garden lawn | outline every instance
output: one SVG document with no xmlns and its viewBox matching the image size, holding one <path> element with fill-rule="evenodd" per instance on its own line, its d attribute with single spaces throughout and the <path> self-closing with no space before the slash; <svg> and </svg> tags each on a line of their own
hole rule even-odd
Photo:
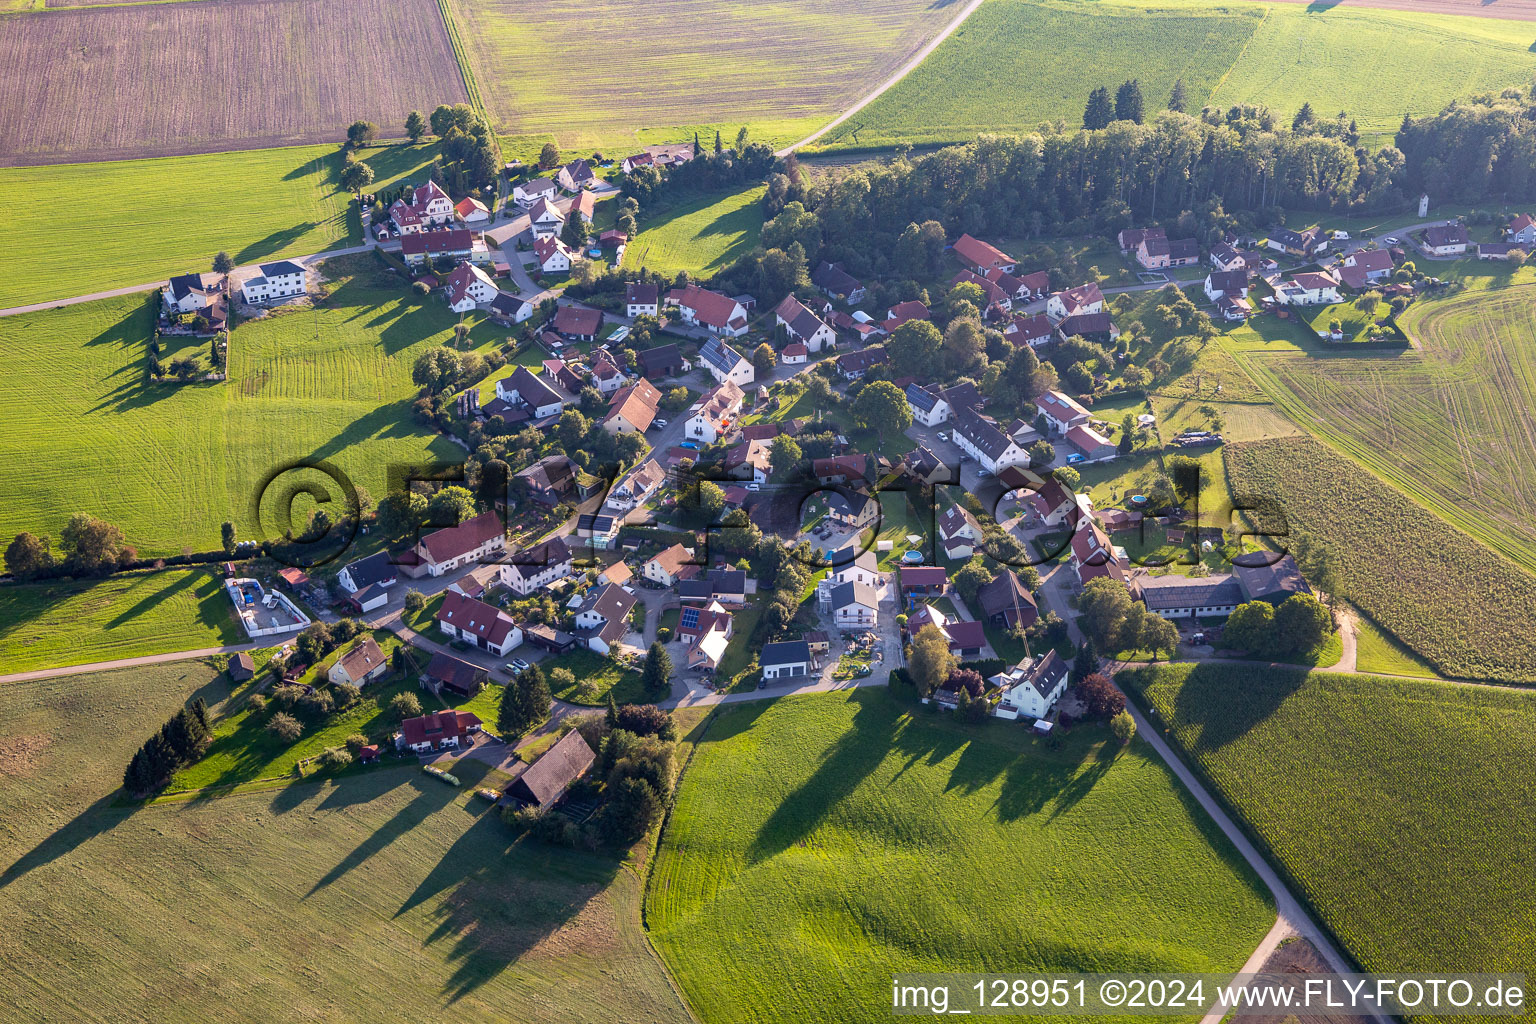
<svg viewBox="0 0 1536 1024">
<path fill-rule="evenodd" d="M 337 147 L 325 145 L 94 163 L 0 168 L 0 190 L 9 197 L 8 244 L 0 250 L 0 308 L 151 282 L 177 274 L 210 270 L 214 254 L 226 250 L 240 266 L 283 256 L 306 255 L 355 244 L 361 239 L 360 221 L 346 193 L 337 190 L 342 155 Z M 403 178 L 423 181 L 430 161 L 429 147 L 401 145 L 365 150 L 362 158 L 376 170 L 375 190 Z"/>
<path fill-rule="evenodd" d="M 670 277 L 683 270 L 695 276 L 708 276 L 724 268 L 757 246 L 764 218 L 760 203 L 764 188 L 758 187 L 737 193 L 713 194 L 690 200 L 655 214 L 643 210 L 639 233 L 626 248 L 624 266 L 631 268 L 644 268 Z"/>
<path fill-rule="evenodd" d="M 464 786 L 456 789 L 410 768 L 385 767 L 233 797 L 122 807 L 112 798 L 131 753 L 185 701 L 199 693 L 213 705 L 226 690 L 213 669 L 196 661 L 0 686 L 0 805 L 7 809 L 0 840 L 0 910 L 11 923 L 0 936 L 0 998 L 10 1019 L 106 1019 L 132 1013 L 169 1024 L 292 1024 L 319 1019 L 494 1019 L 519 1006 L 518 1016 L 565 1024 L 601 1024 L 622 1019 L 684 1024 L 690 1020 L 645 941 L 640 922 L 641 876 L 611 856 L 518 843 L 473 790 L 488 767 L 472 760 L 457 767 Z"/>
<path fill-rule="evenodd" d="M 877 1019 L 889 1013 L 889 977 L 907 971 L 1078 971 L 1235 970 L 1274 921 L 1269 898 L 1237 854 L 1143 743 L 1112 750 L 1101 727 L 1083 726 L 1055 746 L 1001 720 L 968 727 L 948 715 L 906 714 L 908 706 L 883 687 L 728 706 L 714 717 L 684 774 L 648 890 L 647 922 L 652 940 L 701 1018 L 715 1023 Z"/>
<path fill-rule="evenodd" d="M 227 382 L 189 385 L 149 385 L 145 379 L 146 342 L 154 325 L 149 295 L 106 299 L 55 310 L 0 318 L 0 347 L 8 356 L 9 371 L 0 381 L 1 469 L 13 488 L 0 507 L 0 538 L 24 530 L 56 536 L 71 513 L 85 511 L 118 525 L 142 557 L 218 548 L 222 521 L 233 520 L 241 540 L 277 537 L 291 524 L 301 530 L 314 503 L 304 496 L 286 508 L 290 485 L 315 482 L 339 505 L 343 489 L 319 472 L 290 471 L 263 493 L 263 481 L 303 460 L 329 462 L 376 499 L 386 494 L 390 467 L 456 462 L 464 451 L 414 422 L 409 407 L 416 393 L 410 367 L 421 353 L 450 339 L 457 319 L 437 297 L 419 303 L 368 255 L 326 262 L 335 291 L 322 307 L 290 310 L 237 327 L 232 336 Z M 483 353 L 499 342 L 500 334 L 472 316 L 472 342 Z"/>
<path fill-rule="evenodd" d="M 1525 839 L 1536 831 L 1536 812 L 1526 783 L 1536 765 L 1536 696 L 1526 691 L 1348 675 L 1212 665 L 1161 667 L 1120 674 L 1119 680 L 1133 690 L 1261 843 L 1363 970 L 1370 972 L 1432 971 L 1444 963 L 1475 964 L 1482 972 L 1528 972 L 1536 967 L 1536 949 L 1530 941 L 1536 898 L 1526 881 L 1536 872 L 1536 849 Z"/>
<path fill-rule="evenodd" d="M 552 695 L 559 700 L 591 706 L 606 706 L 610 693 L 617 704 L 644 703 L 649 700 L 641 684 L 641 672 L 625 668 L 615 661 L 584 648 L 576 648 L 569 652 L 546 660 L 540 664 L 551 686 Z M 574 685 L 557 689 L 548 677 L 555 668 L 568 668 L 575 676 Z M 582 691 L 583 682 L 591 684 L 586 691 Z"/>
<path fill-rule="evenodd" d="M 219 577 L 200 569 L 173 569 L 124 574 L 97 581 L 56 581 L 0 587 L 0 665 L 6 673 L 122 659 L 173 651 L 215 648 L 247 640 L 237 623 Z"/>
</svg>

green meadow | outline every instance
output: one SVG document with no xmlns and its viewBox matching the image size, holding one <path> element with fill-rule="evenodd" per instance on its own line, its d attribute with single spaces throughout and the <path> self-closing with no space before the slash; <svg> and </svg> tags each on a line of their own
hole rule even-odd
<svg viewBox="0 0 1536 1024">
<path fill-rule="evenodd" d="M 1220 833 L 1144 743 L 1121 750 L 1101 727 L 1082 726 L 1056 744 L 1033 738 L 1025 727 L 994 720 L 976 727 L 908 707 L 884 688 L 728 706 L 718 711 L 695 750 L 662 838 L 646 901 L 649 933 L 697 1014 L 710 1023 L 877 1020 L 889 1015 L 889 978 L 899 972 L 1235 970 L 1274 921 L 1269 896 Z"/>
<path fill-rule="evenodd" d="M 683 269 L 696 276 L 707 276 L 725 267 L 757 246 L 764 218 L 760 203 L 764 190 L 760 187 L 737 193 L 709 195 L 682 203 L 653 215 L 643 210 L 639 234 L 626 248 L 624 266 L 653 270 L 669 276 Z"/>
<path fill-rule="evenodd" d="M 246 638 L 233 617 L 231 604 L 218 576 L 200 569 L 171 569 L 124 574 L 97 581 L 58 581 L 0 587 L 0 669 L 7 673 L 136 657 L 171 650 L 196 650 L 242 643 Z"/>
<path fill-rule="evenodd" d="M 1536 901 L 1528 881 L 1536 867 L 1536 851 L 1528 840 L 1536 824 L 1527 781 L 1536 765 L 1536 696 L 1527 691 L 1316 672 L 1186 665 L 1150 667 L 1118 675 L 1242 820 L 1365 972 L 1433 971 L 1449 962 L 1491 972 L 1528 972 L 1536 967 L 1536 949 L 1531 940 Z"/>
<path fill-rule="evenodd" d="M 409 766 L 387 766 L 230 797 L 124 807 L 115 792 L 132 751 L 185 701 L 199 694 L 212 706 L 227 689 L 217 670 L 198 661 L 0 686 L 0 910 L 12 924 L 0 932 L 0 996 L 11 1019 L 104 1020 L 132 1016 L 177 1024 L 217 1021 L 283 1024 L 320 1020 L 524 1020 L 600 1024 L 621 1020 L 684 1024 L 690 1019 L 645 940 L 640 922 L 641 874 L 613 855 L 519 843 L 488 805 L 472 794 L 489 767 L 472 759 L 455 766 L 464 786 L 456 789 Z"/>
<path fill-rule="evenodd" d="M 1164 108 L 1175 80 L 1183 78 L 1190 112 L 1209 104 L 1263 103 L 1287 120 L 1306 101 L 1324 118 L 1348 110 L 1369 140 L 1387 142 L 1405 114 L 1433 114 L 1453 98 L 1528 83 L 1536 70 L 1531 23 L 1335 6 L 1321 12 L 1302 5 L 1249 3 L 1214 5 L 1203 0 L 1093 0 L 989 0 L 910 75 L 821 141 L 828 147 L 964 141 L 981 131 L 1023 131 L 1060 119 L 1076 127 L 1091 88 L 1139 78 L 1149 113 Z"/>
<path fill-rule="evenodd" d="M 343 159 L 337 146 L 310 146 L 123 161 L 0 168 L 0 189 L 9 199 L 8 245 L 0 248 L 0 307 L 23 305 L 151 282 L 179 273 L 208 270 L 216 252 L 226 251 L 241 265 L 282 256 L 306 255 L 358 243 L 361 223 L 335 182 Z M 432 147 L 399 145 L 364 151 L 364 158 L 376 171 L 375 189 L 403 178 L 424 179 Z"/>
<path fill-rule="evenodd" d="M 330 463 L 376 499 L 386 494 L 389 466 L 455 461 L 464 451 L 414 422 L 408 408 L 417 391 L 410 378 L 412 364 L 423 350 L 450 340 L 457 318 L 437 296 L 418 300 L 369 256 L 335 259 L 325 265 L 335 291 L 318 307 L 293 309 L 240 325 L 233 331 L 227 382 L 153 386 L 145 380 L 145 345 L 153 325 L 152 296 L 134 295 L 0 319 L 0 350 L 7 352 L 9 371 L 0 382 L 0 404 L 7 429 L 0 441 L 0 464 L 11 483 L 10 499 L 0 505 L 0 538 L 25 530 L 55 536 L 72 512 L 86 511 L 117 524 L 143 557 L 217 547 L 223 520 L 234 521 L 241 540 L 278 536 L 291 525 L 302 527 L 313 504 L 301 496 L 289 506 L 290 484 L 322 482 L 316 473 L 289 470 L 264 491 L 264 482 L 302 460 Z M 499 342 L 503 334 L 472 318 L 472 342 L 483 352 Z M 343 497 L 336 484 L 324 484 L 333 501 Z"/>
</svg>

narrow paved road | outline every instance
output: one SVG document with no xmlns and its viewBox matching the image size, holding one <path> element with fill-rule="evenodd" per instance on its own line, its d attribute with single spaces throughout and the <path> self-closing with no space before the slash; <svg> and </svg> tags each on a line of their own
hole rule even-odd
<svg viewBox="0 0 1536 1024">
<path fill-rule="evenodd" d="M 831 130 L 839 126 L 898 83 L 912 71 L 965 21 L 981 4 L 983 0 L 970 0 L 966 7 L 932 39 L 917 51 L 912 57 L 884 82 L 863 97 L 841 115 L 817 131 L 797 142 L 777 152 L 776 156 L 783 157 L 796 150 L 811 144 Z"/>
<path fill-rule="evenodd" d="M 54 677 L 67 676 L 180 661 L 253 650 L 270 644 L 249 642 L 228 646 L 164 653 L 160 654 L 15 673 L 0 676 L 0 684 L 15 683 Z"/>
</svg>

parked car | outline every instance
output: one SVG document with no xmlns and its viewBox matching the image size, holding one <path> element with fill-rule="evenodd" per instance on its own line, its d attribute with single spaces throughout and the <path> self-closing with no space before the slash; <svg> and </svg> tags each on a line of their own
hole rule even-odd
<svg viewBox="0 0 1536 1024">
<path fill-rule="evenodd" d="M 948 442 L 950 438 L 947 431 L 940 431 L 935 435 L 939 441 Z"/>
<path fill-rule="evenodd" d="M 669 422 L 667 419 L 661 418 L 653 419 L 652 426 L 655 429 L 659 429 L 667 427 Z"/>
<path fill-rule="evenodd" d="M 1077 453 L 1072 453 L 1067 456 L 1067 464 L 1075 464 L 1084 462 L 1086 458 L 1082 455 Z"/>
<path fill-rule="evenodd" d="M 690 440 L 686 440 L 680 443 L 679 447 L 692 450 L 699 450 L 700 446 L 698 443 Z"/>
<path fill-rule="evenodd" d="M 526 671 L 531 667 L 528 662 L 520 658 L 515 658 L 503 666 L 503 669 L 510 674 L 519 674 Z"/>
</svg>

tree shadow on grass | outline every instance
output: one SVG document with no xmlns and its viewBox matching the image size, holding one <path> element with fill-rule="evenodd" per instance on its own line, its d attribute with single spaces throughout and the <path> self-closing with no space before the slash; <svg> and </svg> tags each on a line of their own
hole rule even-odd
<svg viewBox="0 0 1536 1024">
<path fill-rule="evenodd" d="M 901 726 L 902 714 L 887 695 L 855 692 L 848 700 L 860 706 L 849 729 L 832 745 L 809 779 L 785 797 L 763 825 L 747 851 L 748 864 L 758 864 L 801 842 L 819 827 L 829 812 L 852 793 L 888 754 Z"/>
<path fill-rule="evenodd" d="M 459 791 L 447 784 L 423 775 L 411 779 L 404 784 L 415 790 L 415 795 L 389 819 L 372 832 L 355 848 L 315 883 L 301 899 L 307 899 L 341 879 L 418 826 L 457 795 Z M 279 800 L 274 800 L 274 809 L 287 810 L 291 807 L 278 807 L 284 794 L 279 794 Z M 300 801 L 313 793 L 300 793 Z"/>
<path fill-rule="evenodd" d="M 1305 685 L 1308 669 L 1276 665 L 1257 670 L 1251 666 L 1200 664 L 1190 670 L 1175 699 L 1173 726 L 1197 728 L 1198 738 L 1191 753 L 1218 749 L 1246 735 L 1265 721 L 1293 694 Z M 1142 693 L 1139 677 L 1134 670 L 1129 683 Z"/>
<path fill-rule="evenodd" d="M 235 254 L 236 264 L 244 264 L 262 260 L 295 243 L 300 238 L 319 227 L 319 222 L 310 221 L 272 232 L 264 238 L 250 244 Z"/>
<path fill-rule="evenodd" d="M 185 573 L 168 587 L 164 587 L 149 594 L 104 624 L 104 629 L 112 629 L 143 615 L 172 597 L 197 583 L 202 574 L 195 571 Z"/>
<path fill-rule="evenodd" d="M 51 834 L 0 872 L 0 890 L 33 870 L 45 866 L 78 849 L 87 842 L 111 830 L 128 818 L 136 808 L 116 808 L 112 806 L 121 793 L 115 791 L 98 799 L 68 823 Z"/>
</svg>

